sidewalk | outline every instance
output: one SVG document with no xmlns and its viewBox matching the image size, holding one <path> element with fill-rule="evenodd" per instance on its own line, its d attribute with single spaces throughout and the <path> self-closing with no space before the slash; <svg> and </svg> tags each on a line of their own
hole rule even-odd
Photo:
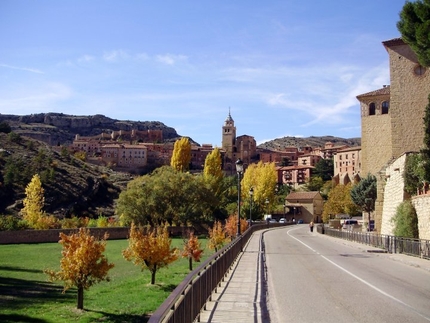
<svg viewBox="0 0 430 323">
<path fill-rule="evenodd" d="M 212 295 L 211 301 L 206 304 L 206 309 L 201 313 L 199 322 L 224 323 L 234 322 L 235 323 L 261 323 L 269 321 L 266 305 L 266 292 L 263 266 L 264 248 L 261 244 L 261 237 L 263 230 L 254 233 L 245 247 L 243 252 L 238 257 L 222 283 Z"/>
</svg>

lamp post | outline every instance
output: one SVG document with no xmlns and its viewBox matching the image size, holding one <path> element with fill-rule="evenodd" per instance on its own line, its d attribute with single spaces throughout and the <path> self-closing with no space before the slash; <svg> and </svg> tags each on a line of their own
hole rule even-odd
<svg viewBox="0 0 430 323">
<path fill-rule="evenodd" d="M 267 197 L 265 201 L 266 207 L 266 214 L 269 215 L 268 208 L 269 203 L 269 199 Z"/>
<path fill-rule="evenodd" d="M 236 162 L 236 170 L 238 177 L 238 209 L 237 228 L 237 236 L 238 238 L 241 234 L 240 227 L 240 214 L 241 186 L 241 176 L 243 172 L 243 161 L 239 158 Z"/>
<path fill-rule="evenodd" d="M 253 192 L 253 187 L 251 187 L 249 191 L 250 199 L 250 211 L 249 222 L 249 226 L 252 226 L 252 210 L 253 196 L 254 190 Z"/>
</svg>

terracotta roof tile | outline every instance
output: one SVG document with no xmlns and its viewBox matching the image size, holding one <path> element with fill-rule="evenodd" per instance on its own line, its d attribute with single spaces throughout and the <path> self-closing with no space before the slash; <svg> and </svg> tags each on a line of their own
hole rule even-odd
<svg viewBox="0 0 430 323">
<path fill-rule="evenodd" d="M 311 192 L 293 192 L 286 196 L 286 200 L 312 200 L 320 193 L 317 191 L 313 191 Z"/>
<path fill-rule="evenodd" d="M 388 85 L 380 89 L 373 91 L 367 93 L 361 94 L 356 97 L 357 99 L 365 97 L 380 95 L 389 95 L 390 93 L 390 86 Z"/>
</svg>

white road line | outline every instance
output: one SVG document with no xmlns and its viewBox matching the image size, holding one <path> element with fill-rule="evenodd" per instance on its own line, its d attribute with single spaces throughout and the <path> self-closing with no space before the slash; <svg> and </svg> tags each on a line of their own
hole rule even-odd
<svg viewBox="0 0 430 323">
<path fill-rule="evenodd" d="M 430 317 L 428 317 L 420 313 L 411 306 L 397 298 L 391 295 L 372 284 L 365 280 L 359 277 L 331 260 L 324 256 L 319 253 L 311 247 L 302 241 L 295 237 L 291 235 L 290 236 L 290 231 L 292 231 L 297 229 L 299 228 L 295 228 L 287 231 L 287 233 L 290 237 L 294 239 L 312 251 L 320 256 L 325 260 L 335 266 L 364 284 L 385 296 L 404 306 L 408 308 L 418 315 L 425 319 L 425 320 L 430 321 Z"/>
</svg>

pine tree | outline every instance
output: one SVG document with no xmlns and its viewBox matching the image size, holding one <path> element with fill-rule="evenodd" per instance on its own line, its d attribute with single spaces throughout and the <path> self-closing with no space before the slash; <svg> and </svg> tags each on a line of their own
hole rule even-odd
<svg viewBox="0 0 430 323">
<path fill-rule="evenodd" d="M 174 145 L 174 148 L 171 159 L 171 166 L 178 171 L 184 172 L 189 170 L 191 158 L 191 145 L 188 138 L 184 137 L 180 138 L 182 139 L 176 141 Z"/>
<path fill-rule="evenodd" d="M 421 65 L 426 67 L 430 67 L 430 36 L 429 38 L 430 30 L 430 1 L 426 0 L 418 0 L 414 2 L 408 1 L 407 0 L 400 13 L 400 20 L 397 24 L 397 27 L 401 34 L 403 39 L 412 49 L 416 54 Z"/>
</svg>

